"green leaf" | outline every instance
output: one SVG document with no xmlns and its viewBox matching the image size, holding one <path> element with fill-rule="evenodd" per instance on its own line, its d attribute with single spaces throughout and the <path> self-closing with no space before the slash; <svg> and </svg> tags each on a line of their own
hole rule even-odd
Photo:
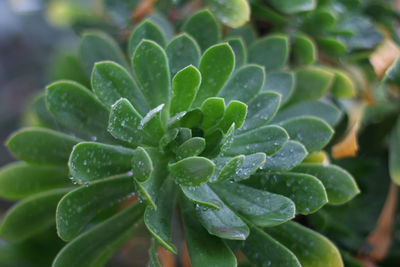
<svg viewBox="0 0 400 267">
<path fill-rule="evenodd" d="M 303 34 L 297 34 L 293 37 L 292 44 L 292 51 L 293 55 L 298 63 L 302 65 L 308 65 L 314 63 L 316 59 L 317 55 L 316 47 L 312 40 L 307 36 Z"/>
<path fill-rule="evenodd" d="M 218 43 L 221 37 L 220 34 L 220 29 L 214 16 L 207 10 L 201 10 L 196 13 L 189 18 L 185 23 L 182 30 L 190 35 L 196 40 L 200 47 L 202 51 L 204 51 L 214 44 Z"/>
<path fill-rule="evenodd" d="M 221 209 L 223 205 L 219 198 L 215 198 L 215 194 L 210 188 L 207 184 L 203 184 L 203 185 L 195 187 L 191 187 L 181 186 L 182 191 L 187 198 L 192 201 L 199 205 L 216 209 Z"/>
<path fill-rule="evenodd" d="M 294 167 L 301 163 L 308 154 L 306 148 L 300 143 L 296 141 L 289 140 L 281 149 L 272 155 L 267 157 L 264 165 L 260 168 L 269 172 L 272 171 L 286 171 L 290 170 Z"/>
<path fill-rule="evenodd" d="M 383 78 L 382 81 L 385 82 L 398 85 L 400 84 L 400 57 L 397 57 L 396 59 L 391 66 L 387 69 Z"/>
<path fill-rule="evenodd" d="M 302 116 L 314 116 L 319 118 L 323 120 L 329 124 L 329 125 L 334 126 L 339 122 L 343 115 L 342 111 L 332 104 L 318 100 L 320 101 L 307 101 L 296 104 L 283 109 L 278 111 L 280 112 L 273 118 L 272 122 L 278 123 L 285 120 Z"/>
<path fill-rule="evenodd" d="M 189 157 L 169 165 L 170 174 L 175 180 L 179 184 L 185 186 L 198 186 L 209 180 L 209 179 L 214 171 L 215 167 L 214 163 L 208 159 L 203 157 Z"/>
<path fill-rule="evenodd" d="M 131 176 L 125 176 L 121 177 L 114 177 L 94 182 L 86 186 L 84 186 L 70 192 L 63 197 L 58 204 L 57 209 L 56 216 L 57 230 L 59 237 L 65 241 L 69 241 L 77 237 L 98 213 L 108 207 L 134 194 L 135 187 Z"/>
<path fill-rule="evenodd" d="M 306 215 L 316 211 L 328 202 L 327 195 L 324 186 L 318 179 L 311 175 L 288 172 L 284 173 L 258 173 L 250 179 L 246 181 L 246 184 L 254 187 L 258 189 L 268 191 L 274 193 L 283 195 L 291 199 L 296 204 L 296 212 Z"/>
<path fill-rule="evenodd" d="M 169 65 L 172 77 L 180 70 L 190 65 L 199 66 L 201 54 L 199 46 L 193 38 L 185 33 L 184 33 L 177 36 L 168 44 L 166 48 L 166 52 L 168 57 Z"/>
<path fill-rule="evenodd" d="M 389 157 L 389 170 L 392 181 L 397 184 L 400 185 L 400 119 L 398 119 L 392 133 L 391 134 L 390 138 Z"/>
<path fill-rule="evenodd" d="M 99 31 L 95 31 L 91 32 L 88 32 L 83 35 L 80 42 L 79 53 L 79 57 L 81 61 L 83 67 L 89 77 L 95 63 L 101 61 L 108 60 L 113 61 L 121 65 L 126 68 L 128 67 L 123 54 L 121 50 L 118 45 L 111 37 L 104 33 Z"/>
<path fill-rule="evenodd" d="M 224 153 L 228 155 L 249 154 L 260 152 L 266 153 L 267 155 L 271 155 L 278 151 L 288 140 L 288 135 L 284 129 L 278 126 L 272 125 L 270 126 L 266 126 L 255 129 L 236 136 L 235 136 L 232 144 L 229 150 Z"/>
<path fill-rule="evenodd" d="M 134 28 L 130 37 L 128 47 L 128 52 L 131 59 L 140 42 L 144 39 L 149 40 L 151 40 L 157 43 L 162 47 L 165 47 L 166 43 L 166 41 L 162 31 L 161 31 L 160 27 L 156 25 L 156 24 L 149 20 L 145 20 Z"/>
<path fill-rule="evenodd" d="M 223 239 L 241 240 L 245 240 L 249 234 L 249 229 L 242 219 L 235 214 L 228 206 L 227 207 L 214 192 L 213 190 L 210 190 L 210 194 L 209 197 L 218 200 L 222 205 L 221 209 L 206 208 L 198 206 L 196 209 L 197 216 L 200 222 L 207 231 L 212 235 L 214 235 Z"/>
<path fill-rule="evenodd" d="M 70 190 L 70 188 L 65 189 L 58 189 L 34 195 L 19 202 L 10 209 L 7 212 L 0 227 L 0 236 L 6 240 L 16 242 L 24 240 L 48 228 L 55 223 L 55 218 L 54 216 L 58 201 L 60 200 L 62 196 Z"/>
<path fill-rule="evenodd" d="M 317 39 L 319 47 L 334 54 L 343 54 L 346 52 L 347 48 L 345 44 L 343 42 L 339 41 L 337 37 L 336 36 L 332 37 L 331 36 L 327 36 L 325 37 L 321 37 Z"/>
<path fill-rule="evenodd" d="M 240 128 L 243 124 L 245 120 L 247 112 L 247 105 L 239 101 L 231 101 L 227 107 L 223 118 L 218 125 L 217 128 L 221 129 L 225 134 L 233 123 L 235 128 Z"/>
<path fill-rule="evenodd" d="M 110 61 L 96 62 L 93 69 L 91 81 L 93 90 L 96 95 L 108 108 L 121 98 L 127 98 L 130 102 L 141 115 L 146 114 L 149 110 L 148 104 L 142 92 L 127 70 L 116 63 Z"/>
<path fill-rule="evenodd" d="M 105 130 L 107 124 L 109 113 L 108 109 L 102 105 L 92 93 L 88 89 L 77 83 L 70 81 L 59 81 L 49 85 L 46 89 L 46 103 L 49 110 L 56 118 L 60 122 L 69 128 L 85 133 L 91 136 L 102 138 L 110 138 L 108 134 Z"/>
<path fill-rule="evenodd" d="M 192 266 L 210 266 L 233 267 L 237 266 L 236 258 L 227 245 L 219 238 L 215 236 L 209 235 L 196 218 L 196 212 L 191 202 L 181 197 L 181 211 L 185 238 L 190 258 L 190 262 Z"/>
<path fill-rule="evenodd" d="M 332 86 L 330 90 L 335 97 L 340 98 L 351 98 L 355 96 L 356 94 L 356 89 L 355 85 L 352 80 L 345 72 L 337 70 L 332 70 L 335 75 L 335 77 Z"/>
<path fill-rule="evenodd" d="M 181 159 L 193 156 L 197 156 L 201 154 L 204 150 L 206 145 L 205 139 L 200 137 L 194 137 L 189 139 L 182 144 L 177 148 L 177 150 L 176 154 L 179 159 Z"/>
<path fill-rule="evenodd" d="M 278 266 L 297 267 L 301 266 L 298 260 L 294 254 L 288 249 L 269 235 L 258 228 L 254 226 L 250 225 L 251 234 L 249 236 L 246 240 L 241 242 L 241 249 L 248 259 L 253 262 L 259 266 Z"/>
<path fill-rule="evenodd" d="M 17 158 L 26 162 L 40 164 L 63 165 L 67 163 L 70 154 L 74 145 L 78 143 L 81 140 L 68 135 L 44 128 L 34 127 L 30 127 L 28 128 L 24 128 L 12 134 L 7 141 L 6 144 L 11 153 Z"/>
<path fill-rule="evenodd" d="M 153 170 L 153 164 L 151 159 L 149 155 L 146 151 L 146 150 L 141 147 L 137 147 L 133 152 L 132 161 L 132 174 L 135 179 L 140 182 L 143 182 L 150 178 L 152 174 Z"/>
<path fill-rule="evenodd" d="M 62 188 L 72 185 L 68 178 L 68 169 L 64 167 L 53 166 L 31 165 L 21 162 L 16 162 L 3 166 L 0 170 L 0 197 L 10 200 L 18 200 L 42 192 L 58 188 Z"/>
<path fill-rule="evenodd" d="M 199 68 L 201 74 L 202 80 L 198 93 L 194 102 L 193 106 L 196 107 L 200 106 L 207 98 L 216 96 L 230 76 L 234 68 L 235 62 L 234 54 L 231 47 L 226 43 L 215 45 L 206 50 L 202 56 Z"/>
<path fill-rule="evenodd" d="M 256 32 L 252 26 L 251 24 L 247 24 L 241 27 L 232 29 L 227 33 L 226 37 L 233 38 L 241 38 L 246 46 L 248 47 L 256 40 L 257 36 L 256 37 Z"/>
<path fill-rule="evenodd" d="M 257 95 L 253 100 L 249 102 L 247 115 L 243 125 L 238 131 L 242 132 L 250 130 L 261 127 L 265 125 L 274 117 L 278 110 L 280 105 L 281 97 L 278 93 L 272 92 L 266 92 Z"/>
<path fill-rule="evenodd" d="M 324 165 L 312 163 L 304 163 L 294 168 L 293 171 L 309 174 L 319 179 L 323 184 L 326 190 L 328 198 L 329 203 L 337 205 L 347 202 L 357 195 L 360 191 L 354 179 L 348 172 L 341 168 L 337 166 L 333 165 Z"/>
<path fill-rule="evenodd" d="M 288 42 L 288 37 L 281 35 L 272 35 L 260 39 L 252 44 L 249 48 L 249 56 L 248 58 L 249 62 L 258 64 L 264 66 L 266 71 L 277 70 L 282 69 L 286 63 L 288 56 L 289 51 Z"/>
<path fill-rule="evenodd" d="M 125 173 L 132 169 L 131 161 L 134 154 L 134 150 L 122 147 L 123 146 L 116 146 L 92 142 L 82 142 L 75 146 L 71 154 L 69 162 L 69 166 L 71 174 L 76 182 L 80 184 L 87 183 L 102 178 Z"/>
<path fill-rule="evenodd" d="M 119 246 L 131 237 L 132 233 L 137 229 L 138 223 L 142 217 L 144 208 L 144 206 L 137 204 L 133 204 L 124 210 L 95 226 L 69 243 L 59 252 L 54 261 L 52 266 L 55 267 L 80 266 L 103 266 L 108 259 Z"/>
<path fill-rule="evenodd" d="M 162 267 L 162 266 L 159 260 L 158 255 L 158 243 L 153 237 L 152 241 L 151 246 L 149 250 L 149 261 L 147 265 L 149 267 Z"/>
<path fill-rule="evenodd" d="M 231 47 L 235 54 L 235 69 L 239 69 L 242 66 L 247 62 L 247 50 L 245 46 L 244 41 L 240 38 L 232 38 L 227 40 L 228 43 Z"/>
<path fill-rule="evenodd" d="M 211 10 L 221 22 L 231 27 L 235 28 L 241 26 L 247 22 L 250 18 L 250 8 L 248 2 L 245 0 L 208 0 L 206 1 L 209 6 Z"/>
<path fill-rule="evenodd" d="M 132 60 L 132 64 L 135 75 L 139 82 L 143 90 L 143 93 L 151 107 L 153 108 L 161 104 L 165 104 L 169 103 L 170 95 L 170 74 L 167 57 L 162 47 L 153 41 L 147 40 L 142 40 L 135 51 Z"/>
<path fill-rule="evenodd" d="M 211 186 L 222 200 L 229 204 L 230 207 L 242 215 L 256 225 L 266 227 L 274 226 L 283 223 L 295 217 L 295 204 L 289 199 L 280 195 L 275 194 L 255 189 L 241 184 L 225 182 L 213 184 Z"/>
<path fill-rule="evenodd" d="M 233 100 L 237 100 L 246 103 L 253 99 L 263 86 L 265 78 L 264 70 L 261 66 L 255 65 L 245 65 L 236 71 L 217 95 L 225 99 L 226 102 L 228 103 Z"/>
<path fill-rule="evenodd" d="M 290 104 L 310 100 L 317 100 L 327 93 L 333 82 L 334 78 L 334 74 L 323 69 L 315 67 L 309 67 L 300 69 L 295 72 L 295 76 L 296 84 L 293 94 L 290 99 Z"/>
<path fill-rule="evenodd" d="M 207 129 L 216 126 L 223 117 L 225 112 L 225 102 L 223 98 L 211 97 L 204 101 L 201 107 L 201 110 L 203 114 L 203 119 L 201 124 L 201 128 L 203 129 Z"/>
<path fill-rule="evenodd" d="M 295 78 L 292 72 L 284 72 L 274 71 L 272 72 L 267 72 L 266 75 L 265 82 L 263 87 L 262 92 L 273 91 L 278 93 L 282 95 L 281 103 L 283 104 L 287 102 L 291 96 L 293 92 L 295 83 Z"/>
<path fill-rule="evenodd" d="M 313 10 L 316 6 L 316 0 L 287 0 L 283 1 L 279 0 L 268 0 L 269 3 L 275 8 L 282 13 L 291 14 L 300 12 Z"/>
<path fill-rule="evenodd" d="M 330 140 L 334 132 L 334 131 L 327 123 L 320 119 L 315 117 L 309 117 L 305 116 L 286 120 L 281 123 L 281 125 L 288 133 L 291 139 L 298 141 L 304 145 L 309 153 L 321 150 Z"/>
<path fill-rule="evenodd" d="M 172 116 L 178 113 L 183 111 L 187 111 L 190 107 L 196 95 L 200 85 L 201 81 L 201 75 L 199 71 L 192 65 L 191 65 L 181 70 L 173 77 L 172 84 L 172 94 L 170 110 L 170 115 Z"/>
<path fill-rule="evenodd" d="M 341 256 L 338 250 L 332 242 L 322 235 L 295 222 L 288 222 L 277 227 L 265 229 L 267 232 L 278 241 L 289 248 L 297 257 L 302 265 L 303 266 L 308 266 L 323 267 L 327 266 L 334 267 L 343 267 L 343 262 Z"/>
<path fill-rule="evenodd" d="M 156 202 L 157 209 L 156 210 L 151 206 L 147 206 L 144 217 L 145 225 L 146 223 L 147 228 L 152 234 L 160 243 L 160 244 L 173 253 L 177 253 L 177 249 L 172 242 L 171 235 L 171 223 L 173 212 L 175 197 L 176 187 L 172 179 L 168 178 L 164 182 L 159 192 Z"/>
</svg>

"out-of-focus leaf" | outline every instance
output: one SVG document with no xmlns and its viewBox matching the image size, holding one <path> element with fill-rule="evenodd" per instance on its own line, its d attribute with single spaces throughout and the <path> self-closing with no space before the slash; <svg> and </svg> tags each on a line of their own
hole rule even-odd
<svg viewBox="0 0 400 267">
<path fill-rule="evenodd" d="M 292 50 L 293 55 L 298 63 L 301 64 L 308 65 L 314 63 L 316 59 L 317 55 L 316 47 L 312 40 L 308 37 L 302 34 L 298 34 L 293 37 Z"/>
<path fill-rule="evenodd" d="M 235 54 L 235 69 L 239 69 L 242 66 L 247 62 L 247 50 L 245 46 L 244 41 L 240 38 L 232 38 L 227 40 L 229 45 L 230 45 Z"/>
<path fill-rule="evenodd" d="M 250 19 L 250 8 L 248 2 L 245 0 L 206 0 L 207 3 L 212 11 L 221 22 L 233 28 L 241 26 L 245 23 Z"/>
<path fill-rule="evenodd" d="M 300 12 L 313 10 L 316 6 L 316 1 L 314 0 L 287 0 L 283 1 L 277 0 L 268 0 L 269 3 L 275 8 L 281 12 L 288 14 L 291 14 Z"/>
<path fill-rule="evenodd" d="M 338 70 L 332 70 L 335 75 L 335 77 L 332 86 L 330 90 L 335 97 L 340 98 L 351 98 L 355 96 L 356 94 L 356 89 L 355 85 L 352 80 L 347 74 L 342 71 Z"/>
<path fill-rule="evenodd" d="M 400 118 L 397 122 L 395 127 L 392 132 L 390 140 L 389 159 L 389 165 L 390 175 L 394 183 L 398 184 L 399 186 L 400 182 Z"/>
</svg>

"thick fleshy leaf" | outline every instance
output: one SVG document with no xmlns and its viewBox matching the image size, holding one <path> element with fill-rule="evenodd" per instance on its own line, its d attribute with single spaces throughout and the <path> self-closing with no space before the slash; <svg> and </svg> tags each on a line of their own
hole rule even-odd
<svg viewBox="0 0 400 267">
<path fill-rule="evenodd" d="M 146 151 L 146 150 L 141 147 L 137 147 L 133 152 L 132 161 L 132 175 L 136 180 L 140 182 L 144 182 L 145 181 L 151 177 L 153 170 L 153 164 L 151 159 L 149 155 Z"/>
<path fill-rule="evenodd" d="M 174 36 L 174 32 L 175 30 L 173 25 L 172 25 L 170 20 L 163 14 L 159 12 L 154 12 L 149 16 L 146 18 L 155 24 L 160 28 L 163 33 L 165 37 L 166 41 L 170 41 Z"/>
<path fill-rule="evenodd" d="M 200 155 L 204 150 L 206 145 L 205 139 L 200 137 L 194 137 L 189 139 L 182 144 L 177 148 L 177 150 L 176 154 L 179 159 L 182 159 L 187 157 L 196 156 Z"/>
<path fill-rule="evenodd" d="M 187 198 L 199 205 L 204 205 L 202 206 L 218 209 L 222 209 L 220 208 L 224 205 L 222 204 L 219 198 L 214 198 L 215 194 L 214 193 L 207 184 L 206 184 L 199 186 L 195 187 L 191 187 L 181 186 L 182 191 Z"/>
<path fill-rule="evenodd" d="M 285 222 L 295 217 L 295 204 L 289 199 L 283 196 L 255 189 L 241 184 L 225 182 L 221 183 L 212 184 L 213 189 L 224 202 L 229 203 L 230 207 L 242 215 L 256 225 L 266 227 L 274 226 Z"/>
<path fill-rule="evenodd" d="M 147 266 L 150 267 L 162 267 L 162 266 L 158 257 L 158 241 L 156 241 L 153 237 L 152 241 L 151 246 L 149 250 L 149 260 Z"/>
<path fill-rule="evenodd" d="M 278 266 L 297 267 L 301 266 L 298 260 L 294 254 L 288 249 L 269 235 L 258 228 L 250 225 L 251 234 L 249 236 L 246 240 L 241 242 L 241 249 L 248 259 L 253 262 L 259 266 Z"/>
<path fill-rule="evenodd" d="M 296 71 L 295 74 L 296 85 L 292 96 L 290 99 L 290 104 L 305 101 L 313 100 L 317 100 L 327 93 L 332 84 L 334 79 L 334 75 L 333 73 L 320 68 L 314 67 L 308 67 Z"/>
<path fill-rule="evenodd" d="M 99 31 L 94 31 L 92 32 L 88 32 L 83 35 L 80 42 L 79 52 L 79 56 L 82 65 L 87 74 L 90 75 L 93 67 L 95 63 L 100 61 L 109 60 L 113 61 L 125 67 L 128 67 L 123 54 L 117 43 L 111 37 L 104 33 Z"/>
<path fill-rule="evenodd" d="M 75 146 L 71 154 L 69 162 L 69 166 L 71 174 L 76 182 L 80 184 L 88 183 L 88 182 L 102 178 L 125 173 L 132 169 L 131 161 L 134 154 L 134 150 L 119 146 L 108 145 L 100 143 L 90 142 L 82 142 Z"/>
<path fill-rule="evenodd" d="M 345 72 L 338 70 L 332 70 L 335 75 L 335 77 L 332 86 L 330 90 L 335 97 L 340 98 L 351 98 L 355 96 L 357 92 L 355 85 L 352 79 Z"/>
<path fill-rule="evenodd" d="M 99 212 L 115 203 L 133 195 L 135 189 L 132 177 L 128 176 L 123 176 L 121 177 L 115 177 L 98 181 L 70 192 L 63 197 L 58 204 L 56 216 L 57 230 L 59 236 L 65 241 L 71 240 L 80 234 L 87 225 Z"/>
<path fill-rule="evenodd" d="M 247 111 L 247 105 L 239 101 L 231 101 L 227 107 L 225 111 L 224 116 L 218 125 L 217 128 L 221 129 L 225 134 L 231 126 L 233 123 L 235 128 L 240 128 L 243 124 L 246 117 Z"/>
<path fill-rule="evenodd" d="M 193 37 L 196 41 L 200 47 L 202 51 L 204 51 L 213 45 L 219 42 L 220 38 L 220 29 L 218 24 L 216 20 L 212 14 L 207 10 L 201 10 L 190 17 L 186 22 L 183 27 L 183 31 L 187 33 Z"/>
<path fill-rule="evenodd" d="M 278 93 L 274 92 L 265 92 L 257 95 L 248 105 L 248 110 L 246 118 L 243 125 L 239 130 L 239 132 L 242 132 L 250 130 L 261 127 L 265 125 L 274 117 L 278 110 L 280 105 L 281 97 Z"/>
<path fill-rule="evenodd" d="M 112 256 L 112 254 L 116 249 L 130 238 L 132 234 L 137 228 L 144 211 L 144 206 L 140 204 L 133 204 L 124 210 L 102 222 L 76 238 L 69 243 L 59 252 L 54 261 L 52 267 L 87 266 L 103 266 L 108 259 Z"/>
<path fill-rule="evenodd" d="M 283 1 L 279 0 L 268 0 L 269 3 L 275 8 L 281 12 L 288 14 L 291 14 L 306 11 L 313 10 L 316 6 L 316 1 L 314 0 L 287 0 Z"/>
<path fill-rule="evenodd" d="M 253 28 L 251 24 L 247 24 L 243 26 L 238 28 L 235 28 L 228 32 L 226 36 L 230 38 L 241 38 L 244 42 L 247 47 L 249 47 L 256 39 L 257 38 L 255 29 Z"/>
<path fill-rule="evenodd" d="M 230 45 L 235 54 L 235 69 L 239 69 L 242 66 L 247 62 L 247 50 L 245 46 L 244 41 L 240 38 L 232 38 L 227 40 L 229 45 Z"/>
<path fill-rule="evenodd" d="M 46 89 L 46 103 L 49 110 L 56 118 L 56 119 L 67 127 L 99 138 L 109 137 L 109 135 L 105 132 L 109 114 L 108 109 L 100 103 L 97 99 L 88 89 L 77 83 L 70 81 L 59 81 L 49 85 Z"/>
<path fill-rule="evenodd" d="M 249 229 L 243 220 L 233 212 L 230 208 L 226 206 L 214 192 L 213 190 L 210 190 L 210 198 L 218 200 L 222 205 L 221 209 L 206 208 L 198 206 L 196 207 L 196 211 L 199 221 L 210 234 L 217 236 L 224 239 L 241 240 L 246 239 L 249 234 Z"/>
<path fill-rule="evenodd" d="M 399 185 L 400 185 L 400 119 L 398 119 L 392 133 L 391 134 L 390 140 L 389 159 L 389 169 L 391 178 L 393 182 Z"/>
<path fill-rule="evenodd" d="M 149 40 L 151 40 L 157 43 L 162 47 L 165 47 L 166 43 L 166 41 L 162 31 L 161 30 L 156 24 L 149 20 L 145 20 L 134 28 L 130 37 L 128 47 L 128 51 L 131 59 L 140 42 L 144 39 Z"/>
<path fill-rule="evenodd" d="M 171 235 L 171 223 L 173 212 L 175 198 L 176 186 L 174 182 L 171 178 L 166 178 L 160 190 L 156 202 L 157 209 L 155 210 L 151 205 L 147 206 L 144 217 L 144 221 L 148 229 L 152 234 L 160 243 L 160 244 L 173 253 L 177 253 L 177 250 L 175 246 L 172 242 Z"/>
<path fill-rule="evenodd" d="M 285 196 L 291 199 L 296 204 L 296 212 L 307 215 L 314 212 L 328 202 L 326 191 L 322 183 L 316 178 L 310 175 L 289 172 L 285 173 L 258 173 L 250 179 L 246 181 L 246 184 L 250 185 L 256 188 Z"/>
<path fill-rule="evenodd" d="M 327 102 L 319 101 L 306 101 L 288 107 L 282 110 L 276 115 L 272 121 L 274 123 L 278 123 L 285 120 L 301 116 L 314 116 L 319 118 L 323 120 L 329 124 L 329 125 L 334 126 L 339 122 L 343 115 L 342 111 L 332 104 Z"/>
<path fill-rule="evenodd" d="M 135 75 L 139 82 L 143 90 L 143 93 L 151 107 L 149 108 L 154 108 L 161 104 L 168 104 L 170 97 L 170 73 L 166 54 L 162 47 L 153 41 L 148 40 L 144 40 L 140 42 L 135 51 L 132 60 L 132 64 Z"/>
<path fill-rule="evenodd" d="M 272 155 L 267 157 L 265 163 L 260 169 L 264 170 L 268 172 L 281 171 L 287 171 L 291 169 L 301 163 L 308 154 L 306 148 L 300 143 L 296 141 L 289 140 L 281 149 Z"/>
<path fill-rule="evenodd" d="M 220 97 L 224 98 L 227 103 L 233 100 L 237 100 L 246 103 L 255 97 L 262 87 L 264 83 L 265 77 L 264 71 L 262 67 L 257 65 L 245 65 L 235 72 L 218 94 Z"/>
<path fill-rule="evenodd" d="M 205 0 L 209 6 L 211 10 L 221 22 L 233 28 L 241 26 L 247 22 L 250 18 L 250 8 L 248 2 L 245 0 Z"/>
<path fill-rule="evenodd" d="M 304 65 L 308 65 L 314 63 L 316 59 L 316 53 L 317 55 L 316 47 L 312 40 L 307 36 L 303 34 L 298 34 L 293 37 L 292 44 L 292 52 L 294 57 L 298 63 Z"/>
<path fill-rule="evenodd" d="M 304 163 L 294 168 L 293 171 L 303 173 L 309 174 L 319 179 L 323 184 L 326 190 L 328 198 L 329 203 L 337 205 L 342 204 L 350 200 L 357 195 L 360 191 L 354 179 L 348 172 L 341 168 L 337 166 L 333 165 L 324 165 L 312 163 Z"/>
<path fill-rule="evenodd" d="M 235 136 L 230 149 L 224 153 L 228 155 L 249 154 L 260 152 L 264 152 L 268 155 L 271 155 L 278 151 L 287 141 L 289 137 L 286 131 L 282 128 L 278 126 L 273 125 L 269 126 L 266 126 L 255 129 L 236 136 Z"/>
<path fill-rule="evenodd" d="M 225 112 L 225 102 L 223 98 L 211 97 L 213 98 L 209 98 L 201 105 L 201 110 L 204 116 L 202 121 L 201 128 L 203 129 L 207 129 L 213 127 L 215 127 L 223 117 L 223 116 Z"/>
<path fill-rule="evenodd" d="M 330 140 L 334 132 L 334 131 L 327 123 L 322 120 L 315 117 L 308 117 L 304 116 L 286 120 L 281 123 L 281 125 L 288 133 L 291 139 L 298 141 L 304 145 L 309 153 L 321 150 Z"/>
<path fill-rule="evenodd" d="M 69 154 L 71 153 L 73 146 L 77 144 L 80 140 L 76 138 L 49 129 L 32 127 L 33 128 L 24 128 L 12 134 L 7 141 L 6 144 L 11 153 L 17 158 L 31 163 L 48 164 L 62 165 L 68 162 Z"/>
<path fill-rule="evenodd" d="M 294 90 L 295 80 L 293 73 L 289 72 L 284 72 L 274 71 L 272 72 L 267 72 L 266 75 L 265 82 L 262 91 L 264 92 L 269 91 L 273 91 L 278 93 L 281 94 L 281 103 L 283 104 L 287 102 L 293 93 Z"/>
<path fill-rule="evenodd" d="M 64 167 L 53 166 L 31 165 L 21 162 L 16 162 L 3 166 L 0 170 L 0 197 L 11 200 L 18 200 L 42 192 L 58 188 L 61 188 L 71 186 L 71 182 L 68 178 L 68 169 Z"/>
<path fill-rule="evenodd" d="M 91 81 L 93 90 L 96 95 L 108 108 L 121 98 L 127 98 L 130 102 L 141 115 L 145 115 L 149 110 L 148 104 L 142 92 L 127 70 L 116 63 L 109 61 L 96 62 L 92 73 Z"/>
<path fill-rule="evenodd" d="M 249 54 L 248 58 L 249 62 L 258 64 L 264 66 L 266 71 L 277 70 L 282 69 L 286 63 L 288 56 L 289 51 L 288 42 L 288 37 L 281 35 L 272 35 L 260 39 L 252 44 L 249 48 Z"/>
<path fill-rule="evenodd" d="M 332 242 L 322 235 L 295 222 L 289 222 L 273 228 L 268 228 L 264 230 L 282 244 L 291 250 L 299 260 L 302 266 L 328 267 L 340 267 L 344 266 L 341 256 L 338 250 Z"/>
<path fill-rule="evenodd" d="M 230 76 L 233 70 L 235 62 L 234 53 L 231 47 L 226 43 L 215 45 L 206 50 L 201 59 L 199 69 L 201 73 L 202 81 L 198 93 L 194 102 L 193 106 L 196 107 L 200 106 L 207 98 L 216 96 Z"/>
<path fill-rule="evenodd" d="M 189 157 L 169 165 L 170 174 L 175 180 L 179 184 L 185 186 L 198 186 L 209 180 L 209 179 L 214 171 L 215 167 L 214 163 L 208 159 L 203 157 Z"/>
<path fill-rule="evenodd" d="M 194 66 L 190 65 L 176 73 L 172 81 L 172 94 L 170 111 L 170 115 L 173 116 L 182 111 L 187 111 L 190 107 L 196 95 L 200 85 L 201 81 L 201 74 Z"/>
<path fill-rule="evenodd" d="M 0 227 L 0 237 L 10 241 L 16 242 L 24 240 L 42 231 L 51 226 L 55 223 L 55 216 L 54 216 L 58 202 L 64 194 L 68 192 L 71 189 L 57 189 L 50 191 L 37 194 L 23 200 L 14 205 L 11 209 L 8 210 L 4 218 Z"/>
<path fill-rule="evenodd" d="M 194 39 L 190 36 L 184 33 L 177 36 L 168 44 L 166 48 L 166 52 L 168 57 L 169 65 L 172 78 L 180 70 L 190 65 L 199 66 L 201 54 L 200 49 L 198 45 Z"/>
<path fill-rule="evenodd" d="M 233 267 L 237 266 L 236 258 L 227 245 L 219 238 L 215 236 L 209 235 L 196 218 L 196 211 L 193 206 L 193 204 L 182 196 L 181 197 L 181 211 L 184 231 L 191 265 L 195 267 L 206 266 L 210 266 Z"/>
</svg>

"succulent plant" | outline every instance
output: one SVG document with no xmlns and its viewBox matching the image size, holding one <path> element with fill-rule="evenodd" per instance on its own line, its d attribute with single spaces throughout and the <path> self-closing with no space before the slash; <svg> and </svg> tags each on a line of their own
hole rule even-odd
<svg viewBox="0 0 400 267">
<path fill-rule="evenodd" d="M 352 176 L 340 167 L 319 160 L 318 153 L 329 143 L 342 112 L 332 104 L 319 99 L 335 86 L 335 74 L 315 66 L 298 69 L 295 75 L 285 69 L 289 53 L 288 37 L 284 35 L 271 35 L 255 41 L 244 31 L 232 31 L 223 43 L 218 23 L 209 11 L 203 10 L 190 17 L 183 26 L 183 33 L 167 41 L 161 28 L 147 19 L 133 30 L 128 45 L 129 64 L 117 43 L 103 33 L 91 32 L 84 35 L 81 42 L 80 55 L 84 70 L 91 75 L 91 89 L 73 81 L 63 80 L 50 84 L 34 104 L 35 115 L 41 126 L 21 129 L 8 138 L 7 145 L 13 155 L 21 161 L 2 167 L 0 174 L 0 194 L 3 198 L 20 201 L 9 210 L 0 228 L 0 237 L 13 242 L 23 241 L 56 223 L 59 238 L 68 242 L 54 259 L 53 266 L 102 266 L 116 249 L 129 239 L 143 220 L 154 239 L 150 252 L 150 266 L 160 266 L 156 253 L 158 244 L 175 254 L 178 250 L 171 237 L 171 221 L 177 209 L 181 218 L 191 264 L 195 266 L 237 266 L 237 260 L 233 252 L 241 250 L 250 262 L 262 266 L 342 266 L 342 259 L 336 247 L 322 235 L 292 220 L 295 216 L 312 214 L 326 204 L 338 205 L 347 202 L 360 192 Z"/>
</svg>

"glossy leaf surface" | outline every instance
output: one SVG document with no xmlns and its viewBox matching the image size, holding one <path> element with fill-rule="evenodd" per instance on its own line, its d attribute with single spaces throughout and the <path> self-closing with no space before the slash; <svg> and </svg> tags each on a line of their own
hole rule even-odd
<svg viewBox="0 0 400 267">
<path fill-rule="evenodd" d="M 170 174 L 175 180 L 179 184 L 185 186 L 198 186 L 207 181 L 211 176 L 214 171 L 215 167 L 214 163 L 208 159 L 203 157 L 189 157 L 169 165 Z"/>
</svg>

